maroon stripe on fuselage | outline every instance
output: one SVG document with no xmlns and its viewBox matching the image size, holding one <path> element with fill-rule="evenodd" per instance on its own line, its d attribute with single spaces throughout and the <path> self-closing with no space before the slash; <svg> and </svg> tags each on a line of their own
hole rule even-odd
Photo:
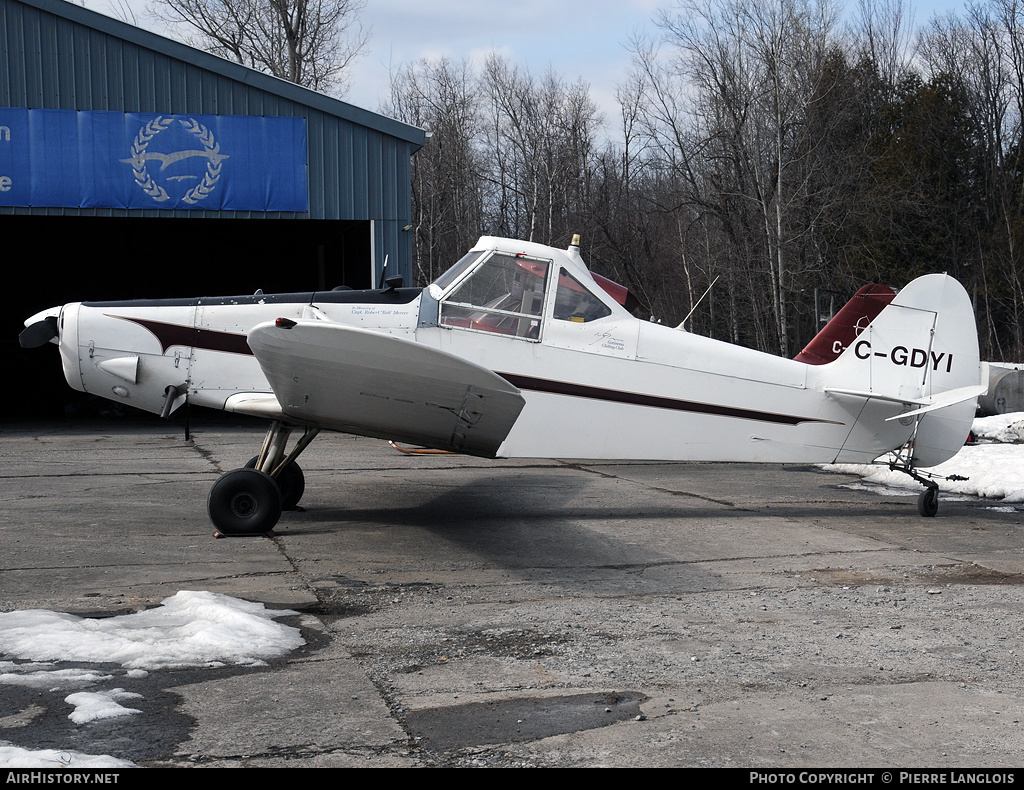
<svg viewBox="0 0 1024 790">
<path fill-rule="evenodd" d="M 138 324 L 155 335 L 161 344 L 164 353 L 172 346 L 192 347 L 215 351 L 247 355 L 253 355 L 248 343 L 246 335 L 215 330 L 203 329 L 182 325 L 125 316 L 109 316 Z"/>
<path fill-rule="evenodd" d="M 495 371 L 518 389 L 627 404 L 796 426 L 806 421 L 842 425 L 837 421 L 759 411 L 596 387 Z M 252 355 L 246 335 L 123 316 L 110 316 L 138 324 L 154 334 L 160 342 L 164 353 L 172 346 L 188 346 L 221 352 Z"/>
<path fill-rule="evenodd" d="M 794 426 L 806 422 L 826 423 L 840 425 L 844 423 L 828 420 L 767 412 L 675 399 L 640 393 L 635 393 L 531 377 L 501 372 L 496 372 L 519 389 L 620 403 L 765 422 Z"/>
</svg>

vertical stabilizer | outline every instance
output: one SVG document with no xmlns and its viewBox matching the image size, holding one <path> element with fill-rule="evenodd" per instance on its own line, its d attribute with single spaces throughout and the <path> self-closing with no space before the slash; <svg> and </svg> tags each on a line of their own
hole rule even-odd
<svg viewBox="0 0 1024 790">
<path fill-rule="evenodd" d="M 889 450 L 913 438 L 913 464 L 929 467 L 951 458 L 965 442 L 975 413 L 977 396 L 983 389 L 985 371 L 979 357 L 976 325 L 972 305 L 964 288 L 952 277 L 937 274 L 920 277 L 901 290 L 889 305 L 843 349 L 838 359 L 823 368 L 825 390 L 837 398 L 863 399 L 864 407 L 837 460 L 860 460 L 877 446 L 882 435 L 888 441 L 902 433 L 906 436 Z"/>
</svg>

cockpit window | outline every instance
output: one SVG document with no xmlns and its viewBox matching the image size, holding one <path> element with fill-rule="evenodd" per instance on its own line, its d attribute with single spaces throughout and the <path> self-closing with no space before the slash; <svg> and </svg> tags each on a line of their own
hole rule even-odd
<svg viewBox="0 0 1024 790">
<path fill-rule="evenodd" d="M 442 325 L 492 332 L 531 339 L 538 339 L 546 284 L 550 262 L 497 252 L 492 255 L 442 302 L 440 320 Z"/>
<path fill-rule="evenodd" d="M 603 318 L 611 314 L 611 309 L 566 270 L 563 267 L 560 271 L 558 286 L 555 300 L 554 315 L 555 319 L 583 323 Z"/>
<path fill-rule="evenodd" d="M 451 267 L 434 280 L 434 284 L 443 290 L 453 283 L 479 259 L 483 255 L 485 251 L 470 251 Z"/>
</svg>

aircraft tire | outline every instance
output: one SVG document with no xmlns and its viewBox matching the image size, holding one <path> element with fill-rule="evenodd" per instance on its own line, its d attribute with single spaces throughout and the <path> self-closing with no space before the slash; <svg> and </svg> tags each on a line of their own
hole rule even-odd
<svg viewBox="0 0 1024 790">
<path fill-rule="evenodd" d="M 924 517 L 933 517 L 937 514 L 938 508 L 938 488 L 930 486 L 923 492 L 919 495 L 918 506 L 920 515 Z"/>
<path fill-rule="evenodd" d="M 295 509 L 304 492 L 304 475 L 297 462 L 291 462 L 275 479 L 281 492 L 282 504 L 282 512 Z M 245 468 L 254 469 L 259 456 L 254 456 L 245 464 Z"/>
<path fill-rule="evenodd" d="M 220 532 L 226 535 L 262 534 L 269 532 L 279 520 L 282 510 L 282 498 L 277 483 L 269 476 L 257 470 L 244 468 L 231 471 L 220 477 L 211 489 L 208 499 L 208 511 L 210 519 Z"/>
</svg>

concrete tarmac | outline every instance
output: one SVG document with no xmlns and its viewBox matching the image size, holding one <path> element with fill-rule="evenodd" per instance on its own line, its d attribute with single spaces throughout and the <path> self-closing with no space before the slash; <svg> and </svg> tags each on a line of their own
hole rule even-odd
<svg viewBox="0 0 1024 790">
<path fill-rule="evenodd" d="M 0 611 L 38 608 L 102 617 L 142 610 L 181 590 L 208 590 L 299 612 L 282 621 L 301 627 L 307 645 L 265 667 L 204 668 L 117 679 L 143 713 L 122 719 L 73 725 L 65 695 L 0 685 L 0 740 L 27 748 L 106 754 L 149 766 L 448 766 L 1009 767 L 1020 766 L 1024 740 L 1023 628 L 1024 532 L 1020 512 L 984 501 L 942 499 L 936 519 L 920 518 L 914 496 L 886 496 L 858 487 L 854 478 L 810 467 L 485 460 L 455 456 L 407 456 L 379 441 L 324 434 L 303 455 L 305 511 L 284 513 L 273 538 L 214 539 L 204 503 L 219 474 L 242 465 L 260 449 L 262 426 L 196 423 L 188 443 L 179 424 L 152 422 L 0 427 Z"/>
</svg>

